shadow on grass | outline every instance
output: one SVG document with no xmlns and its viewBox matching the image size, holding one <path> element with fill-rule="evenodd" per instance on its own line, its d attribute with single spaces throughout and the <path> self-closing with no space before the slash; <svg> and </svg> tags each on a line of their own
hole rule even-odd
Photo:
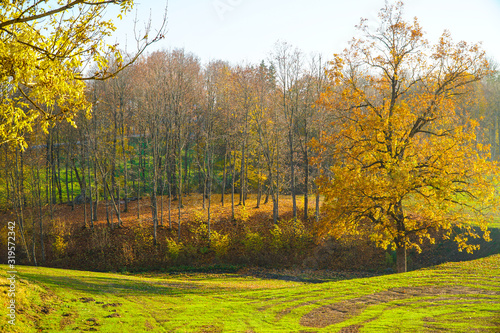
<svg viewBox="0 0 500 333">
<path fill-rule="evenodd" d="M 457 246 L 456 242 L 452 239 L 438 242 L 433 246 L 425 250 L 420 254 L 412 253 L 409 265 L 411 270 L 438 265 L 447 262 L 452 262 L 469 261 L 487 257 L 498 254 L 500 254 L 500 228 L 489 228 L 491 241 L 487 243 L 483 238 L 477 239 L 469 240 L 470 243 L 480 245 L 480 249 L 475 251 L 472 253 L 468 253 L 465 251 L 459 252 Z"/>
<path fill-rule="evenodd" d="M 72 292 L 78 292 L 86 294 L 98 295 L 113 294 L 119 296 L 148 295 L 156 295 L 161 296 L 166 295 L 175 297 L 190 294 L 210 293 L 210 290 L 204 289 L 202 290 L 200 285 L 189 283 L 171 283 L 167 281 L 137 281 L 126 276 L 120 277 L 97 277 L 74 274 L 74 276 L 55 276 L 48 273 L 40 272 L 21 272 L 20 277 L 28 279 L 42 284 L 51 289 L 58 289 L 63 288 Z"/>
</svg>

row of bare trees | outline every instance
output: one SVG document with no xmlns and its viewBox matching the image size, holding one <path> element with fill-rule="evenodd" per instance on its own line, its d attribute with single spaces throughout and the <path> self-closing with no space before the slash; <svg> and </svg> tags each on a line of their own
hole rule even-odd
<svg viewBox="0 0 500 333">
<path fill-rule="evenodd" d="M 202 65 L 197 57 L 182 50 L 160 51 L 141 58 L 114 78 L 106 81 L 91 81 L 88 86 L 88 98 L 93 104 L 92 116 L 81 113 L 76 120 L 77 128 L 60 121 L 46 133 L 37 128 L 27 138 L 30 147 L 24 151 L 4 145 L 1 149 L 0 205 L 14 212 L 21 228 L 28 224 L 38 231 L 39 242 L 35 242 L 35 231 L 31 243 L 23 239 L 27 253 L 34 252 L 35 243 L 40 243 L 42 256 L 44 261 L 44 222 L 53 217 L 55 204 L 61 203 L 84 204 L 84 225 L 91 228 L 98 217 L 98 205 L 106 205 L 106 222 L 111 228 L 122 225 L 121 212 L 126 212 L 131 198 L 150 197 L 150 206 L 137 208 L 138 216 L 148 210 L 152 216 L 155 244 L 159 225 L 175 226 L 181 238 L 182 202 L 185 193 L 202 193 L 209 236 L 212 219 L 213 193 L 220 193 L 222 206 L 226 196 L 230 196 L 233 216 L 235 204 L 245 205 L 249 193 L 257 194 L 257 206 L 271 201 L 274 222 L 280 217 L 280 195 L 292 195 L 293 217 L 307 219 L 312 210 L 319 219 L 319 195 L 313 180 L 319 170 L 310 163 L 315 154 L 308 143 L 314 138 L 321 141 L 322 130 L 333 120 L 315 104 L 325 87 L 324 61 L 318 56 L 308 56 L 286 43 L 278 43 L 268 60 L 258 65 L 231 65 L 221 60 Z M 476 114 L 488 130 L 484 136 L 486 142 L 492 144 L 493 159 L 500 159 L 500 80 L 494 76 L 478 86 L 479 105 Z M 297 202 L 298 195 L 304 196 L 303 216 L 299 216 Z M 315 197 L 314 207 L 308 202 L 311 194 Z M 168 197 L 168 207 L 158 197 Z M 171 203 L 178 199 L 175 212 Z M 24 211 L 30 206 L 29 217 Z M 28 251 L 28 243 L 34 248 Z"/>
<path fill-rule="evenodd" d="M 75 120 L 76 128 L 65 122 L 59 122 L 46 133 L 37 128 L 27 138 L 29 146 L 26 152 L 2 146 L 2 164 L 1 205 L 15 211 L 22 226 L 25 220 L 36 222 L 42 240 L 44 221 L 53 218 L 55 204 L 66 203 L 75 205 L 83 203 L 84 225 L 91 228 L 98 217 L 98 207 L 104 204 L 107 224 L 112 227 L 122 225 L 120 213 L 128 210 L 130 198 L 150 197 L 150 207 L 138 207 L 138 216 L 150 209 L 154 228 L 155 243 L 157 226 L 165 224 L 171 229 L 176 219 L 179 238 L 181 234 L 182 202 L 185 193 L 203 193 L 203 205 L 207 213 L 207 225 L 210 232 L 213 193 L 221 193 L 221 205 L 230 195 L 233 215 L 235 204 L 245 205 L 249 193 L 258 194 L 257 206 L 272 201 L 274 222 L 278 220 L 280 195 L 291 194 L 293 198 L 293 217 L 298 218 L 296 196 L 304 195 L 304 218 L 308 218 L 309 208 L 308 195 L 314 193 L 313 171 L 310 165 L 311 149 L 307 144 L 311 137 L 317 136 L 324 122 L 322 113 L 313 106 L 324 86 L 324 65 L 320 57 L 308 57 L 286 43 L 279 43 L 267 61 L 257 65 L 231 65 L 222 61 L 213 61 L 203 66 L 197 57 L 182 50 L 155 52 L 141 58 L 114 78 L 106 81 L 93 81 L 88 83 L 88 99 L 94 104 L 91 116 L 82 113 Z M 27 218 L 22 210 L 28 206 L 38 208 L 37 216 Z M 172 200 L 179 200 L 176 213 L 172 208 Z M 168 208 L 158 198 L 168 197 Z"/>
</svg>

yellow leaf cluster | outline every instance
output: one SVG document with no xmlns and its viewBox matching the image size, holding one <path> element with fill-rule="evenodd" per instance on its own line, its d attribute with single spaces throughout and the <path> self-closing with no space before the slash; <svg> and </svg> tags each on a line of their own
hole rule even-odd
<svg viewBox="0 0 500 333">
<path fill-rule="evenodd" d="M 115 29 L 113 23 L 102 18 L 103 11 L 109 2 L 94 0 L 83 1 L 79 0 L 51 2 L 21 0 L 10 2 L 3 1 L 0 7 L 0 92 L 2 100 L 0 104 L 0 144 L 9 143 L 26 148 L 24 136 L 33 129 L 34 124 L 40 124 L 44 131 L 57 120 L 66 120 L 74 126 L 73 117 L 76 112 L 81 111 L 90 112 L 90 105 L 85 96 L 85 86 L 81 72 L 84 65 L 94 61 L 101 70 L 106 66 L 106 57 L 111 52 L 120 58 L 118 50 L 106 46 L 102 39 Z M 121 13 L 130 10 L 133 0 L 120 1 Z"/>
<path fill-rule="evenodd" d="M 489 147 L 479 144 L 476 139 L 477 122 L 469 118 L 464 110 L 470 103 L 466 93 L 472 83 L 480 80 L 489 73 L 484 54 L 477 46 L 462 42 L 454 44 L 446 31 L 436 47 L 429 46 L 417 21 L 408 24 L 402 19 L 400 6 L 389 6 L 382 10 L 380 27 L 374 31 L 369 30 L 363 20 L 360 27 L 365 37 L 353 41 L 350 48 L 335 56 L 327 71 L 330 87 L 319 103 L 329 111 L 338 122 L 322 141 L 312 143 L 320 157 L 315 160 L 316 165 L 332 161 L 330 168 L 317 183 L 325 197 L 324 211 L 330 224 L 330 233 L 336 237 L 368 231 L 371 239 L 383 248 L 415 248 L 418 252 L 424 240 L 434 243 L 434 231 L 441 230 L 450 238 L 460 228 L 464 231 L 453 237 L 461 250 L 472 251 L 478 247 L 468 244 L 469 238 L 480 237 L 472 226 L 480 226 L 484 237 L 488 238 L 484 216 L 490 208 L 498 204 L 495 182 L 498 177 L 498 166 L 488 159 Z"/>
</svg>

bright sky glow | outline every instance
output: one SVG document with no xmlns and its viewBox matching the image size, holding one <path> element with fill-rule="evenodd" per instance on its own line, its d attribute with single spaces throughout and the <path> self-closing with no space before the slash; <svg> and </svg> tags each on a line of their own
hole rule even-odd
<svg viewBox="0 0 500 333">
<path fill-rule="evenodd" d="M 285 41 L 302 50 L 305 54 L 319 53 L 328 59 L 334 53 L 338 53 L 347 46 L 347 42 L 358 33 L 355 27 L 363 16 L 376 25 L 378 11 L 384 6 L 385 0 L 196 0 L 168 0 L 168 31 L 164 40 L 155 44 L 150 50 L 181 48 L 198 56 L 204 64 L 213 59 L 227 60 L 234 64 L 241 63 L 258 63 L 262 60 L 267 59 L 276 41 Z M 446 28 L 455 41 L 481 42 L 489 57 L 500 63 L 500 0 L 406 0 L 404 12 L 407 20 L 412 20 L 416 15 L 430 42 L 434 43 Z M 114 35 L 124 49 L 126 34 L 130 51 L 133 44 L 133 20 L 136 9 L 139 21 L 145 22 L 151 14 L 153 25 L 159 25 L 166 5 L 166 0 L 136 0 L 135 10 L 120 22 L 116 23 L 118 29 Z"/>
</svg>

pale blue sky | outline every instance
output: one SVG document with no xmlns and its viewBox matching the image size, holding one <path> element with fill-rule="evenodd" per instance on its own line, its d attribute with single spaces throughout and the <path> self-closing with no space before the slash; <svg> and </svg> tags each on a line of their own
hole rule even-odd
<svg viewBox="0 0 500 333">
<path fill-rule="evenodd" d="M 376 24 L 378 10 L 384 6 L 384 0 L 195 0 L 168 0 L 168 31 L 165 39 L 155 45 L 151 50 L 160 49 L 183 48 L 200 57 L 203 63 L 213 59 L 227 60 L 233 63 L 257 63 L 267 58 L 277 40 L 286 41 L 302 50 L 306 54 L 313 53 L 321 53 L 327 58 L 346 47 L 347 42 L 358 33 L 354 27 L 362 17 Z M 417 16 L 430 41 L 435 42 L 445 28 L 450 30 L 454 40 L 464 40 L 468 42 L 481 42 L 488 55 L 500 63 L 500 0 L 406 0 L 405 5 L 405 16 L 410 20 Z M 139 20 L 146 21 L 151 11 L 153 24 L 159 24 L 167 0 L 136 0 L 136 4 Z M 115 35 L 121 45 L 125 45 L 123 35 L 127 35 L 130 44 L 133 39 L 132 24 L 135 11 L 118 23 Z"/>
</svg>

